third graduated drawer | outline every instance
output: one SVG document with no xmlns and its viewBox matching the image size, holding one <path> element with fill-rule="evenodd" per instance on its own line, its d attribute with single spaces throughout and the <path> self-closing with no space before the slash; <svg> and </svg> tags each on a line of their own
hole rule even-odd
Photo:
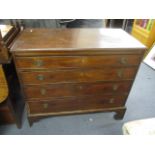
<svg viewBox="0 0 155 155">
<path fill-rule="evenodd" d="M 19 74 L 22 81 L 24 85 L 42 84 L 59 83 L 68 83 L 87 82 L 106 81 L 113 81 L 132 80 L 135 76 L 137 69 L 136 67 L 121 68 L 113 67 L 105 67 L 107 68 L 97 69 L 69 69 L 57 70 L 39 71 L 35 70 L 31 71 L 19 71 Z"/>
<path fill-rule="evenodd" d="M 66 68 L 87 68 L 96 67 L 113 66 L 117 66 L 121 67 L 126 66 L 138 66 L 141 59 L 141 55 L 135 54 L 132 55 L 128 54 L 123 54 L 125 55 L 118 54 L 114 55 L 106 54 L 108 55 L 89 56 L 40 56 L 20 57 L 16 57 L 16 64 L 19 70 L 20 69 L 47 69 Z"/>
<path fill-rule="evenodd" d="M 124 81 L 120 82 L 107 82 L 85 83 L 66 84 L 60 84 L 42 85 L 38 85 L 24 86 L 24 90 L 26 99 L 29 100 L 45 99 L 57 97 L 61 97 L 80 96 L 98 95 L 111 94 L 123 94 L 128 93 L 131 87 L 132 83 L 132 81 Z"/>
</svg>

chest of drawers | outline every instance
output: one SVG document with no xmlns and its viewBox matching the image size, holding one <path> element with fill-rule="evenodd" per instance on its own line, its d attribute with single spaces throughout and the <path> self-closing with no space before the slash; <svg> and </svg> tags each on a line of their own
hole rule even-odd
<svg viewBox="0 0 155 155">
<path fill-rule="evenodd" d="M 19 36 L 14 43 L 11 49 L 19 79 L 22 87 L 27 109 L 30 125 L 36 120 L 45 117 L 54 115 L 71 114 L 94 112 L 116 112 L 115 118 L 123 118 L 126 109 L 125 104 L 127 98 L 138 69 L 141 60 L 146 49 L 142 44 L 120 29 L 32 29 L 25 29 Z"/>
</svg>

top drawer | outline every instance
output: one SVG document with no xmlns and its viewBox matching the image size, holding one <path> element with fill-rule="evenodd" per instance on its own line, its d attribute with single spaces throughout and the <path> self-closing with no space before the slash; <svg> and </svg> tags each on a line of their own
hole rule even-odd
<svg viewBox="0 0 155 155">
<path fill-rule="evenodd" d="M 141 59 L 141 55 L 103 55 L 101 56 L 47 56 L 27 57 L 16 57 L 16 64 L 19 69 L 46 69 L 65 68 L 86 68 L 93 67 L 112 66 L 134 66 L 138 65 Z"/>
</svg>

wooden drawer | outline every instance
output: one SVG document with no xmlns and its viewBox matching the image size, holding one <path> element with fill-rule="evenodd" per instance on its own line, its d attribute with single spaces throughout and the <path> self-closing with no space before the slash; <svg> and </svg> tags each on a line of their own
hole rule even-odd
<svg viewBox="0 0 155 155">
<path fill-rule="evenodd" d="M 16 64 L 19 69 L 46 69 L 65 68 L 86 68 L 93 67 L 112 66 L 133 66 L 138 65 L 141 59 L 141 55 L 102 55 L 100 56 L 52 56 L 46 57 L 48 56 L 32 57 L 16 57 Z"/>
<path fill-rule="evenodd" d="M 133 79 L 135 75 L 137 68 L 102 68 L 104 69 L 99 69 L 81 70 L 76 69 L 72 70 L 64 70 L 46 71 L 38 71 L 20 72 L 20 75 L 22 80 L 25 85 L 30 84 L 41 84 L 60 83 L 68 83 L 87 82 L 105 81 L 122 80 Z"/>
<path fill-rule="evenodd" d="M 42 101 L 38 101 L 28 102 L 29 112 L 31 114 L 39 114 L 43 113 L 45 114 L 59 112 L 75 111 L 95 109 L 102 109 L 116 107 L 114 108 L 122 106 L 125 104 L 126 96 L 117 96 L 107 95 L 105 96 L 101 96 L 91 97 L 93 96 L 86 97 L 70 98 L 50 100 Z"/>
<path fill-rule="evenodd" d="M 125 81 L 123 82 L 114 82 L 108 83 L 110 82 L 102 83 L 92 83 L 74 84 L 59 84 L 45 85 L 27 86 L 24 89 L 25 95 L 27 100 L 36 99 L 45 99 L 55 97 L 61 97 L 74 96 L 93 95 L 113 94 L 114 93 L 122 94 L 127 93 L 130 89 L 132 82 Z"/>
</svg>

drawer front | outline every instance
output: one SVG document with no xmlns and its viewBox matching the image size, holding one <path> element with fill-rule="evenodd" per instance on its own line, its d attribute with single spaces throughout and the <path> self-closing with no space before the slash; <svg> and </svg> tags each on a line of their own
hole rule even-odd
<svg viewBox="0 0 155 155">
<path fill-rule="evenodd" d="M 118 96 L 106 95 L 108 96 L 92 97 L 83 97 L 75 98 L 57 99 L 53 100 L 45 101 L 28 102 L 28 105 L 30 114 L 48 113 L 56 112 L 75 111 L 82 110 L 99 109 L 109 108 L 116 107 L 114 108 L 122 106 L 125 104 L 126 96 Z"/>
<path fill-rule="evenodd" d="M 132 82 L 124 81 L 126 82 L 114 82 L 108 83 L 110 82 L 105 83 L 101 83 L 79 84 L 59 84 L 47 85 L 39 86 L 41 85 L 31 86 L 26 86 L 24 89 L 25 95 L 27 100 L 36 99 L 42 99 L 56 97 L 78 96 L 89 95 L 96 95 L 111 94 L 116 93 L 120 94 L 128 93 L 130 89 Z"/>
<path fill-rule="evenodd" d="M 19 69 L 46 69 L 65 68 L 82 68 L 93 67 L 112 66 L 133 66 L 138 65 L 141 59 L 141 55 L 104 55 L 99 56 L 61 56 L 57 56 L 41 57 L 43 56 L 37 57 L 16 57 L 16 64 Z"/>
<path fill-rule="evenodd" d="M 105 69 L 100 69 L 82 70 L 65 70 L 47 71 L 43 71 L 25 72 L 20 72 L 21 79 L 25 85 L 30 84 L 40 84 L 59 83 L 68 83 L 87 82 L 106 81 L 120 80 L 133 79 L 135 75 L 137 69 L 135 68 L 103 68 Z"/>
</svg>

